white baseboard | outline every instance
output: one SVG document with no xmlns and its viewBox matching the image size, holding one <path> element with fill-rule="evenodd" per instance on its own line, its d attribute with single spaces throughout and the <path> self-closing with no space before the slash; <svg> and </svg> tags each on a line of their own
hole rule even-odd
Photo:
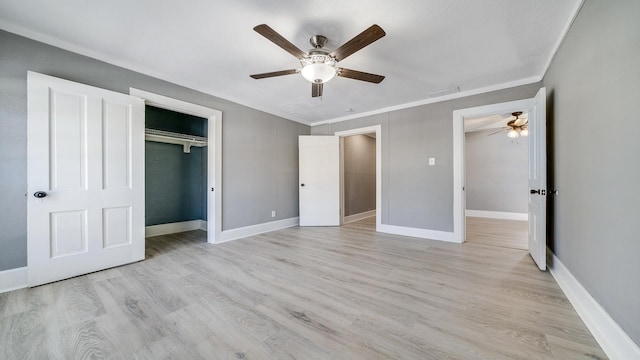
<svg viewBox="0 0 640 360">
<path fill-rule="evenodd" d="M 467 216 L 474 217 L 491 218 L 495 219 L 518 220 L 523 220 L 528 221 L 528 213 L 501 212 L 496 211 L 492 211 L 472 210 L 467 209 L 465 213 Z"/>
<path fill-rule="evenodd" d="M 371 217 L 376 215 L 376 209 L 368 211 L 350 215 L 344 217 L 344 224 L 361 220 L 366 218 Z"/>
<path fill-rule="evenodd" d="M 589 293 L 557 257 L 548 249 L 549 258 L 547 262 L 550 272 L 594 337 L 603 350 L 610 359 L 640 359 L 640 346 L 633 341 L 626 333 L 606 311 Z"/>
<path fill-rule="evenodd" d="M 200 220 L 200 227 L 199 229 L 204 231 L 208 231 L 207 225 L 207 221 L 205 220 Z"/>
<path fill-rule="evenodd" d="M 28 287 L 28 274 L 27 267 L 17 268 L 8 270 L 0 271 L 0 293 L 11 291 Z"/>
<path fill-rule="evenodd" d="M 151 237 L 156 236 L 176 233 L 194 230 L 202 229 L 202 220 L 191 220 L 193 221 L 188 221 L 155 225 L 147 226 L 145 228 L 145 237 Z M 206 221 L 204 229 L 206 232 Z"/>
<path fill-rule="evenodd" d="M 290 218 L 276 221 L 253 225 L 245 227 L 221 231 L 221 240 L 216 242 L 216 244 L 260 234 L 290 227 L 299 226 L 299 217 Z"/>
<path fill-rule="evenodd" d="M 415 237 L 420 238 L 443 241 L 448 242 L 460 243 L 460 239 L 457 239 L 454 232 L 448 232 L 433 230 L 414 228 L 391 225 L 385 224 L 381 224 L 377 231 L 391 234 Z"/>
</svg>

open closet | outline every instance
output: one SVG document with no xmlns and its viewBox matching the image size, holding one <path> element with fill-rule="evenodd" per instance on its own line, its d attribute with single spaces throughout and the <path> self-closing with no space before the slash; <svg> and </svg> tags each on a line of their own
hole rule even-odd
<svg viewBox="0 0 640 360">
<path fill-rule="evenodd" d="M 145 107 L 145 227 L 164 225 L 178 229 L 185 228 L 184 224 L 200 223 L 205 224 L 207 217 L 207 119 L 151 106 Z M 196 227 L 206 229 L 205 225 Z"/>
</svg>

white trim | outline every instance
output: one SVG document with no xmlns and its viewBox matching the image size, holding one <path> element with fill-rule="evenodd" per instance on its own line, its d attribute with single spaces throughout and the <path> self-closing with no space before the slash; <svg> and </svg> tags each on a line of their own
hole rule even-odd
<svg viewBox="0 0 640 360">
<path fill-rule="evenodd" d="M 640 348 L 593 297 L 589 293 L 573 275 L 553 252 L 547 249 L 549 260 L 547 261 L 548 267 L 552 275 L 592 334 L 607 356 L 612 359 L 640 359 Z"/>
<path fill-rule="evenodd" d="M 376 125 L 372 126 L 335 132 L 333 135 L 343 137 L 355 135 L 364 134 L 375 132 L 376 136 L 376 211 L 376 231 L 382 231 L 380 230 L 382 223 L 382 125 Z M 343 192 L 340 196 L 343 197 Z"/>
<path fill-rule="evenodd" d="M 208 161 L 207 168 L 207 189 L 213 189 L 216 191 L 207 191 L 207 210 L 208 220 L 207 237 L 208 243 L 214 243 L 220 238 L 222 222 L 221 216 L 222 212 L 222 112 L 218 110 L 195 104 L 171 98 L 161 95 L 134 88 L 129 88 L 130 95 L 137 96 L 145 100 L 145 104 L 178 112 L 206 118 L 208 121 L 208 138 L 210 142 L 213 141 L 214 146 L 207 146 Z"/>
<path fill-rule="evenodd" d="M 577 17 L 581 9 L 584 4 L 585 0 L 579 0 L 575 5 L 571 12 L 571 14 L 558 37 L 555 42 L 553 47 L 553 51 L 549 55 L 549 57 L 546 62 L 542 72 L 539 78 L 543 79 L 550 66 L 552 61 L 569 31 L 573 23 Z"/>
<path fill-rule="evenodd" d="M 344 224 L 357 221 L 374 216 L 376 215 L 376 211 L 375 209 L 373 210 L 367 211 L 347 216 L 344 217 Z"/>
<path fill-rule="evenodd" d="M 448 242 L 459 243 L 453 232 L 448 232 L 433 230 L 414 228 L 391 225 L 386 224 L 382 224 L 377 231 L 390 234 L 400 235 L 433 240 L 443 241 Z"/>
<path fill-rule="evenodd" d="M 273 231 L 296 226 L 299 226 L 299 217 L 295 217 L 286 219 L 243 227 L 234 229 L 226 230 L 222 232 L 221 241 L 217 241 L 216 244 L 260 234 Z"/>
<path fill-rule="evenodd" d="M 206 220 L 200 220 L 200 228 L 198 229 L 205 231 L 209 230 L 208 229 L 208 224 Z"/>
<path fill-rule="evenodd" d="M 466 209 L 466 216 L 471 217 L 476 217 L 497 219 L 514 220 L 521 220 L 528 221 L 528 213 L 503 212 L 493 211 L 472 210 Z"/>
<path fill-rule="evenodd" d="M 464 126 L 464 116 L 461 110 L 457 110 L 453 112 L 453 159 L 452 161 L 453 169 L 453 233 L 457 242 L 462 243 L 465 241 L 466 231 L 466 219 L 464 213 L 466 207 L 465 182 L 466 178 L 465 171 L 465 149 Z"/>
<path fill-rule="evenodd" d="M 340 225 L 346 224 L 345 215 L 346 210 L 345 199 L 345 163 L 344 159 L 345 151 L 344 152 L 345 138 L 343 137 L 339 137 L 339 202 L 340 210 L 339 208 Z"/>
<path fill-rule="evenodd" d="M 457 93 L 407 103 L 388 107 L 374 110 L 367 112 L 315 122 L 309 124 L 311 127 L 316 126 L 346 121 L 365 117 L 419 106 L 429 104 L 441 102 L 459 98 L 510 88 L 529 84 L 541 81 L 543 76 L 534 76 L 531 77 L 481 88 L 464 91 Z"/>
<path fill-rule="evenodd" d="M 454 236 L 457 242 L 465 242 L 465 220 L 466 198 L 464 194 L 465 180 L 464 131 L 464 117 L 475 117 L 510 112 L 518 110 L 529 110 L 533 105 L 533 98 L 474 107 L 453 111 L 453 204 Z"/>
<path fill-rule="evenodd" d="M 147 226 L 145 228 L 145 238 L 162 235 L 177 233 L 188 231 L 197 230 L 201 229 L 201 224 L 202 220 L 193 220 L 191 221 L 187 221 L 170 223 Z"/>
<path fill-rule="evenodd" d="M 28 267 L 22 267 L 20 268 L 10 269 L 8 270 L 0 271 L 0 293 L 2 293 L 20 289 L 28 287 Z"/>
<path fill-rule="evenodd" d="M 153 93 L 135 88 L 130 88 L 129 91 L 130 95 L 139 97 L 145 100 L 145 102 L 149 105 L 177 112 L 186 113 L 195 116 L 206 118 L 217 115 L 220 111 L 199 105 L 183 101 L 158 94 Z"/>
</svg>

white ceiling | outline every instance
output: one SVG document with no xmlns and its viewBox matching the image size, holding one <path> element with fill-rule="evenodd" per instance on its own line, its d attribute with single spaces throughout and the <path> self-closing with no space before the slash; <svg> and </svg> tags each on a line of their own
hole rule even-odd
<svg viewBox="0 0 640 360">
<path fill-rule="evenodd" d="M 86 0 L 0 0 L 0 28 L 277 115 L 307 124 L 351 118 L 411 103 L 432 102 L 438 92 L 458 87 L 461 95 L 539 81 L 552 56 L 580 5 L 582 0 L 319 0 L 227 0 L 135 0 L 90 1 Z M 311 98 L 311 86 L 299 74 L 259 80 L 251 79 L 248 75 L 300 67 L 298 60 L 251 29 L 262 22 L 267 24 L 305 52 L 310 48 L 308 40 L 312 35 L 321 34 L 330 38 L 326 48 L 335 49 L 373 24 L 379 24 L 387 33 L 385 37 L 340 62 L 339 66 L 387 76 L 379 85 L 344 78 L 336 78 L 325 84 L 323 99 Z"/>
</svg>

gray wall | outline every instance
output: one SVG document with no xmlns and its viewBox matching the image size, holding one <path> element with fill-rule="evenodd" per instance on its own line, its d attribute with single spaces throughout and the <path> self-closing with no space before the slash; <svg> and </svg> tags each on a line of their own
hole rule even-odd
<svg viewBox="0 0 640 360">
<path fill-rule="evenodd" d="M 202 211 L 207 201 L 203 185 L 206 180 L 207 170 L 202 161 L 203 155 L 207 148 L 192 147 L 190 153 L 184 153 L 181 145 L 170 144 L 147 141 L 145 145 L 145 226 L 195 220 L 206 220 L 206 215 Z"/>
<path fill-rule="evenodd" d="M 375 138 L 365 135 L 356 135 L 344 137 L 344 199 L 345 211 L 344 215 L 348 216 L 365 212 L 376 209 L 376 142 Z"/>
<path fill-rule="evenodd" d="M 183 87 L 37 42 L 0 30 L 0 242 L 0 271 L 26 266 L 26 172 L 27 70 L 34 71 L 122 93 L 128 93 L 130 86 L 223 111 L 223 230 L 297 216 L 298 212 L 298 188 L 297 135 L 310 133 L 309 127 Z M 270 218 L 271 210 L 277 210 L 277 218 Z"/>
<path fill-rule="evenodd" d="M 587 0 L 551 64 L 543 80 L 548 92 L 549 160 L 549 187 L 560 190 L 551 205 L 550 246 L 559 259 L 630 336 L 640 345 L 640 208 L 638 204 L 640 197 L 640 123 L 636 109 L 640 100 L 640 1 L 634 0 L 597 1 Z"/>
<path fill-rule="evenodd" d="M 298 135 L 309 134 L 309 127 L 244 107 L 239 106 L 232 115 L 233 126 L 224 126 L 223 135 L 231 141 L 223 140 L 223 229 L 230 229 L 298 216 Z M 276 210 L 277 214 L 276 218 L 271 217 L 271 210 Z"/>
<path fill-rule="evenodd" d="M 370 116 L 349 121 L 315 126 L 311 130 L 312 134 L 331 134 L 335 132 L 380 124 L 382 129 L 382 223 L 392 225 L 451 232 L 453 228 L 453 142 L 453 110 L 534 97 L 541 84 L 535 83 L 527 85 L 436 103 Z M 428 166 L 428 157 L 436 158 L 436 166 Z"/>
<path fill-rule="evenodd" d="M 528 213 L 528 137 L 521 137 L 513 140 L 506 136 L 506 132 L 491 135 L 496 129 L 485 131 L 469 132 L 465 134 L 466 174 L 466 208 L 472 210 L 520 213 Z"/>
</svg>

